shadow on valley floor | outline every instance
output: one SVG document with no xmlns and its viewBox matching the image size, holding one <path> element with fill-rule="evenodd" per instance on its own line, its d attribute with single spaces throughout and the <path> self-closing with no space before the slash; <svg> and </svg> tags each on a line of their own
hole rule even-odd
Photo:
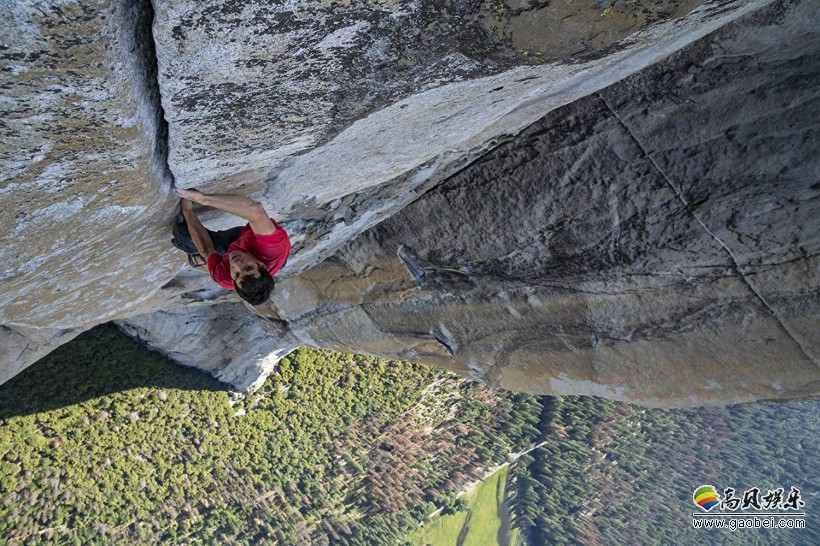
<svg viewBox="0 0 820 546">
<path fill-rule="evenodd" d="M 0 420 L 16 416 L 44 412 L 76 404 L 113 393 L 144 387 L 205 391 L 229 391 L 229 387 L 202 371 L 178 365 L 127 336 L 112 325 L 105 324 L 91 329 L 51 353 L 4 384 L 0 386 Z"/>
</svg>

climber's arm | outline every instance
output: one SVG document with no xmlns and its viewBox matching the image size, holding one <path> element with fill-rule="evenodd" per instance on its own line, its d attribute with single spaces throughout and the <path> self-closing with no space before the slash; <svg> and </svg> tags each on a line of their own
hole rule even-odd
<svg viewBox="0 0 820 546">
<path fill-rule="evenodd" d="M 177 194 L 182 197 L 206 206 L 210 206 L 246 219 L 254 233 L 261 235 L 268 235 L 274 233 L 276 229 L 262 204 L 243 195 L 235 194 L 206 194 L 194 189 L 177 189 Z"/>
<path fill-rule="evenodd" d="M 199 253 L 207 260 L 209 256 L 216 253 L 211 237 L 206 229 L 193 211 L 192 204 L 190 200 L 182 198 L 180 204 L 183 216 L 187 224 L 190 235 Z"/>
</svg>

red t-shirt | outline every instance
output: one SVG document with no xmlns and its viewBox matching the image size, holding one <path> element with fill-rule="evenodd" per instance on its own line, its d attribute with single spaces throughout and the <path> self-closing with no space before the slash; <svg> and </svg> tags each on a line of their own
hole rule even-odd
<svg viewBox="0 0 820 546">
<path fill-rule="evenodd" d="M 230 244 L 225 255 L 213 254 L 207 259 L 207 266 L 210 274 L 216 283 L 225 288 L 230 290 L 234 289 L 230 268 L 229 256 L 232 251 L 237 250 L 252 254 L 266 265 L 271 275 L 275 274 L 284 264 L 288 257 L 291 249 L 291 245 L 286 231 L 273 221 L 275 228 L 274 233 L 267 235 L 260 235 L 253 232 L 249 224 L 244 227 L 237 240 Z"/>
</svg>

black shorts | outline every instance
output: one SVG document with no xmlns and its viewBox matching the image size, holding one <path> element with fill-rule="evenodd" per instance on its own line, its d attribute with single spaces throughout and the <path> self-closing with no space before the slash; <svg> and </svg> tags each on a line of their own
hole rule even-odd
<svg viewBox="0 0 820 546">
<path fill-rule="evenodd" d="M 173 227 L 173 237 L 171 241 L 175 247 L 190 255 L 199 254 L 199 253 L 191 237 L 187 224 L 184 219 Z M 226 253 L 229 245 L 238 239 L 240 233 L 246 226 L 238 226 L 227 230 L 213 231 L 207 230 L 213 244 L 215 250 L 221 255 Z"/>
</svg>

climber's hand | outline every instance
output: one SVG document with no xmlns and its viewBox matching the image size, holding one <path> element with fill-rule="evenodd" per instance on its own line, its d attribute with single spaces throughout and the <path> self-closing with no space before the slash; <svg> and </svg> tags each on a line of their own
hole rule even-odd
<svg viewBox="0 0 820 546">
<path fill-rule="evenodd" d="M 187 199 L 193 202 L 201 203 L 204 194 L 198 190 L 193 188 L 186 189 L 184 188 L 179 188 L 175 190 L 177 195 L 183 199 Z"/>
</svg>

